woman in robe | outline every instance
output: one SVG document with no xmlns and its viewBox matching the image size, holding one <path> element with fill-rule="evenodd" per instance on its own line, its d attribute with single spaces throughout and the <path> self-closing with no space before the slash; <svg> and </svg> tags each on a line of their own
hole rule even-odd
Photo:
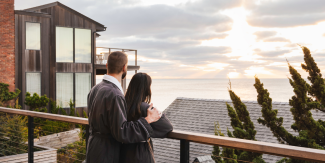
<svg viewBox="0 0 325 163">
<path fill-rule="evenodd" d="M 151 138 L 165 138 L 169 132 L 173 131 L 173 126 L 164 114 L 163 114 L 160 119 L 156 122 L 150 124 L 153 130 L 153 133 L 148 140 L 143 142 L 130 144 L 123 144 L 121 148 L 120 155 L 120 163 L 155 163 L 154 154 L 154 149 Z M 127 121 L 135 121 L 142 117 L 147 117 L 147 110 L 151 101 L 151 85 L 152 81 L 150 76 L 145 73 L 136 73 L 132 78 L 130 82 L 126 93 L 125 98 L 127 105 Z"/>
</svg>

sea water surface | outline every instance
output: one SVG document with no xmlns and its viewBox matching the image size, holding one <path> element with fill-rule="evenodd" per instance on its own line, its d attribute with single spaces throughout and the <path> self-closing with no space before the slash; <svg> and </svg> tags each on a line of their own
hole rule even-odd
<svg viewBox="0 0 325 163">
<path fill-rule="evenodd" d="M 229 84 L 229 79 L 153 79 L 151 88 L 152 92 L 152 102 L 159 110 L 163 111 L 178 97 L 198 98 L 203 99 L 231 99 L 228 92 Z M 268 89 L 268 90 L 273 101 L 282 102 L 288 102 L 290 98 L 294 95 L 293 90 L 290 84 L 288 79 L 260 79 L 263 84 L 264 82 L 264 88 Z M 231 88 L 242 100 L 257 101 L 257 94 L 256 90 L 254 86 L 255 80 L 253 79 L 231 79 Z M 101 81 L 103 79 L 97 79 L 97 83 Z M 127 80 L 127 86 L 128 84 L 130 80 Z"/>
</svg>

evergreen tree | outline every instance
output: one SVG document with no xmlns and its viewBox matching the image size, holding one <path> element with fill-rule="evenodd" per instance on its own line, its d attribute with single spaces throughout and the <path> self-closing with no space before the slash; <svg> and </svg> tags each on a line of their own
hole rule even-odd
<svg viewBox="0 0 325 163">
<path fill-rule="evenodd" d="M 323 104 L 324 80 L 317 65 L 311 56 L 308 48 L 302 47 L 305 57 L 305 62 L 302 66 L 309 74 L 308 78 L 312 84 L 311 86 L 303 79 L 297 70 L 288 63 L 289 70 L 291 77 L 289 81 L 294 90 L 293 90 L 295 95 L 289 100 L 290 110 L 293 116 L 294 122 L 291 127 L 295 131 L 299 133 L 299 136 L 294 136 L 290 133 L 282 126 L 283 118 L 277 118 L 277 110 L 272 110 L 272 101 L 266 88 L 264 89 L 263 85 L 256 76 L 254 85 L 257 91 L 258 95 L 257 99 L 259 104 L 262 106 L 262 115 L 263 119 L 259 117 L 258 122 L 269 128 L 281 143 L 285 143 L 290 145 L 313 148 L 320 149 L 325 149 L 325 125 L 324 121 L 320 120 L 317 121 L 313 119 L 311 111 L 313 109 L 321 110 Z M 295 162 L 304 163 L 305 161 L 285 158 L 278 162 L 288 162 L 286 163 Z M 314 101 L 313 98 L 314 97 L 319 100 Z"/>
<path fill-rule="evenodd" d="M 264 86 L 257 77 L 256 75 L 255 77 L 255 83 L 254 85 L 257 91 L 258 95 L 257 97 L 257 101 L 262 108 L 262 111 L 261 109 L 263 119 L 261 118 L 258 119 L 258 123 L 259 123 L 267 127 L 272 131 L 274 136 L 277 138 L 280 143 L 286 143 L 292 145 L 297 145 L 296 143 L 297 139 L 282 126 L 283 122 L 283 118 L 282 117 L 278 118 L 277 117 L 278 110 L 276 110 L 272 109 L 272 98 L 270 98 L 269 93 L 267 89 L 264 89 Z"/>
<path fill-rule="evenodd" d="M 222 153 L 221 155 L 220 153 L 221 151 L 219 146 L 214 146 L 211 158 L 217 163 L 237 163 L 236 158 L 237 160 L 237 156 L 234 152 L 234 149 L 227 148 L 223 148 Z M 215 135 L 218 136 L 224 136 L 224 135 L 221 131 L 219 123 L 217 122 L 218 123 L 214 123 L 215 129 Z M 226 158 L 230 158 L 231 159 L 226 159 Z"/>
<path fill-rule="evenodd" d="M 256 132 L 255 127 L 253 123 L 250 118 L 249 112 L 247 110 L 246 106 L 236 94 L 230 89 L 229 92 L 232 101 L 234 106 L 235 110 L 227 103 L 226 103 L 228 111 L 228 114 L 231 119 L 231 125 L 234 130 L 232 134 L 228 129 L 228 136 L 243 139 L 252 140 L 256 140 L 255 138 Z M 238 160 L 242 160 L 246 161 L 264 163 L 264 161 L 262 158 L 262 154 L 239 150 L 235 150 L 236 155 L 238 156 Z"/>
<path fill-rule="evenodd" d="M 319 101 L 321 105 L 322 106 L 315 108 L 323 112 L 325 112 L 325 107 L 324 109 L 325 103 L 325 83 L 319 68 L 318 68 L 317 64 L 314 59 L 311 55 L 310 50 L 306 47 L 302 46 L 301 48 L 302 48 L 304 55 L 304 61 L 306 62 L 301 64 L 301 65 L 304 70 L 309 73 L 308 79 L 311 83 L 312 84 L 309 90 L 309 95 L 317 99 L 318 103 Z"/>
</svg>

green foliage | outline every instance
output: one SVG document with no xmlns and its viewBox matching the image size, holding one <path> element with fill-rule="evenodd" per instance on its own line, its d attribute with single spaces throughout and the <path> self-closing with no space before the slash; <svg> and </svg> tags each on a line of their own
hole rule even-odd
<svg viewBox="0 0 325 163">
<path fill-rule="evenodd" d="M 21 91 L 18 89 L 15 90 L 15 92 L 10 92 L 8 86 L 9 88 L 9 85 L 4 83 L 0 83 L 0 106 L 3 106 L 5 102 L 9 101 L 16 98 L 20 93 Z"/>
<path fill-rule="evenodd" d="M 301 48 L 302 48 L 304 55 L 304 61 L 306 62 L 301 64 L 303 70 L 304 70 L 309 73 L 308 79 L 311 83 L 312 84 L 310 88 L 309 89 L 308 94 L 313 97 L 317 99 L 317 101 L 322 105 L 319 107 L 314 108 L 324 112 L 325 112 L 325 107 L 324 109 L 325 103 L 325 83 L 319 68 L 318 68 L 317 64 L 314 59 L 311 55 L 310 50 L 306 47 L 302 46 Z"/>
<path fill-rule="evenodd" d="M 25 104 L 30 107 L 30 110 L 34 110 L 38 108 L 46 107 L 47 106 L 49 102 L 49 97 L 48 99 L 46 95 L 41 96 L 41 97 L 36 93 L 34 93 L 32 97 L 28 91 L 26 94 L 25 100 Z"/>
<path fill-rule="evenodd" d="M 281 143 L 297 146 L 321 149 L 325 149 L 325 122 L 321 120 L 314 120 L 311 111 L 314 109 L 324 111 L 325 95 L 325 85 L 320 70 L 312 57 L 308 48 L 302 47 L 304 54 L 305 63 L 301 67 L 309 73 L 308 79 L 311 83 L 311 86 L 302 78 L 300 74 L 295 68 L 288 64 L 290 75 L 289 82 L 293 89 L 294 95 L 289 101 L 291 108 L 290 110 L 294 118 L 294 122 L 291 126 L 292 129 L 300 135 L 294 136 L 285 129 L 282 125 L 283 121 L 282 117 L 277 118 L 277 110 L 272 109 L 272 100 L 269 93 L 257 77 L 255 77 L 255 83 L 254 85 L 258 94 L 258 102 L 262 107 L 262 118 L 258 118 L 258 122 L 269 128 L 277 139 Z M 285 158 L 277 162 L 282 163 L 308 163 L 305 161 Z"/>
<path fill-rule="evenodd" d="M 57 101 L 53 101 L 55 100 L 50 99 L 50 112 L 53 114 L 58 114 L 59 112 L 59 107 L 57 107 L 56 102 Z"/>
<path fill-rule="evenodd" d="M 50 134 L 57 133 L 61 132 L 68 131 L 74 128 L 74 124 L 68 123 L 69 122 L 54 121 L 46 119 L 36 118 L 34 119 L 35 123 L 35 135 L 36 137 L 45 136 Z M 62 115 L 67 115 L 66 110 L 61 107 L 56 105 L 56 102 L 51 99 L 50 102 L 50 110 L 52 114 L 59 114 L 59 110 L 60 111 Z M 72 103 L 72 105 L 70 105 L 70 116 L 74 116 L 75 112 L 74 104 L 72 102 L 72 100 L 69 101 Z M 33 111 L 46 112 L 47 112 L 47 109 L 45 108 L 41 109 L 36 109 Z"/>
<path fill-rule="evenodd" d="M 76 127 L 81 129 L 80 130 L 79 135 L 78 134 L 80 140 L 75 142 L 71 144 L 68 144 L 65 148 L 58 150 L 59 160 L 61 161 L 75 163 L 79 163 L 87 158 L 85 158 L 86 150 L 86 139 L 85 132 L 86 126 L 84 125 L 77 124 Z M 69 102 L 70 110 L 69 116 L 78 116 L 79 118 L 79 114 L 75 112 L 74 104 L 71 99 Z M 88 118 L 85 111 L 83 111 L 83 116 Z M 62 109 L 61 111 L 65 112 L 64 109 L 60 108 Z"/>
<path fill-rule="evenodd" d="M 15 102 L 15 104 L 14 108 L 19 109 L 21 109 L 21 105 L 19 105 L 19 98 L 17 98 Z"/>
<path fill-rule="evenodd" d="M 298 140 L 282 126 L 283 122 L 283 118 L 282 117 L 278 118 L 277 117 L 278 110 L 276 110 L 272 109 L 272 98 L 270 98 L 269 93 L 267 89 L 264 89 L 263 83 L 261 83 L 259 79 L 255 76 L 255 83 L 254 85 L 256 89 L 258 94 L 257 98 L 257 102 L 261 105 L 262 109 L 262 111 L 261 109 L 263 119 L 261 118 L 258 119 L 258 123 L 268 127 L 273 133 L 273 134 L 278 140 L 281 143 L 296 144 L 294 143 Z"/>
<path fill-rule="evenodd" d="M 252 140 L 256 140 L 255 138 L 256 132 L 255 127 L 253 123 L 250 118 L 250 116 L 245 104 L 243 103 L 242 102 L 240 98 L 230 89 L 229 91 L 230 97 L 233 103 L 235 109 L 234 109 L 227 103 L 226 103 L 228 111 L 228 114 L 231 119 L 231 125 L 234 130 L 232 134 L 228 129 L 228 136 L 243 139 Z M 264 162 L 262 158 L 262 154 L 245 151 L 239 150 L 234 150 L 237 156 L 238 156 L 238 160 L 242 160 L 251 162 L 254 160 L 260 160 L 257 162 Z M 228 150 L 231 154 L 232 152 Z"/>
<path fill-rule="evenodd" d="M 71 98 L 69 102 L 70 111 L 69 116 L 76 116 L 74 105 L 73 101 L 72 100 Z"/>
<path fill-rule="evenodd" d="M 59 161 L 69 162 L 74 163 L 80 163 L 84 160 L 86 159 L 86 143 L 85 139 L 80 139 L 80 140 L 75 142 L 71 144 L 69 144 L 64 148 L 59 149 L 57 152 L 59 157 Z"/>
<path fill-rule="evenodd" d="M 0 125 L 1 123 L 0 130 L 0 156 L 5 156 L 26 153 L 28 149 L 28 146 L 24 143 L 27 141 L 28 135 L 27 126 L 26 128 L 27 121 L 27 117 L 17 115 L 13 115 L 3 114 L 0 118 Z"/>
<path fill-rule="evenodd" d="M 234 152 L 234 149 L 223 148 L 222 153 L 221 155 L 220 152 L 221 151 L 219 146 L 214 146 L 211 158 L 217 163 L 237 163 L 236 158 L 237 160 L 237 156 Z M 216 123 L 215 121 L 214 125 L 215 129 L 215 135 L 220 136 L 224 136 L 224 135 L 221 131 L 220 126 L 218 122 Z M 226 159 L 226 158 L 230 158 L 231 159 Z"/>
</svg>

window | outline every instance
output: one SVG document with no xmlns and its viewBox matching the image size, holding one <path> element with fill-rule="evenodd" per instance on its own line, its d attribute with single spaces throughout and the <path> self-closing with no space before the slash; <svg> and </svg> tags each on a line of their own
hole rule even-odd
<svg viewBox="0 0 325 163">
<path fill-rule="evenodd" d="M 32 96 L 34 93 L 38 93 L 36 94 L 41 95 L 41 73 L 26 73 L 26 92 L 29 92 Z"/>
<path fill-rule="evenodd" d="M 75 103 L 76 107 L 86 107 L 87 105 L 87 98 L 88 94 L 91 89 L 91 73 L 75 73 L 75 87 L 76 99 Z"/>
<path fill-rule="evenodd" d="M 56 27 L 56 62 L 73 62 L 73 28 L 60 27 Z"/>
<path fill-rule="evenodd" d="M 75 62 L 78 63 L 91 63 L 91 30 L 87 29 L 79 29 L 75 28 Z"/>
<path fill-rule="evenodd" d="M 40 38 L 40 23 L 34 23 L 26 22 L 26 49 L 40 50 Z"/>
<path fill-rule="evenodd" d="M 69 103 L 70 99 L 73 100 L 73 73 L 56 73 L 56 100 L 58 105 L 62 107 L 69 107 Z"/>
</svg>

